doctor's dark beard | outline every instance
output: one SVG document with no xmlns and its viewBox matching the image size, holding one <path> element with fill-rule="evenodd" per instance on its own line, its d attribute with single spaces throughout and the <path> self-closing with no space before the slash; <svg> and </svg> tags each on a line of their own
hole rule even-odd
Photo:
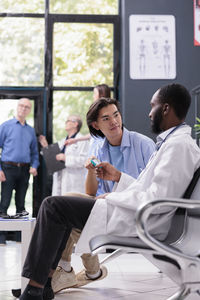
<svg viewBox="0 0 200 300">
<path fill-rule="evenodd" d="M 151 123 L 151 128 L 153 133 L 158 134 L 162 132 L 161 125 L 163 119 L 162 114 L 162 107 L 160 107 L 156 112 L 154 116 L 154 118 Z"/>
</svg>

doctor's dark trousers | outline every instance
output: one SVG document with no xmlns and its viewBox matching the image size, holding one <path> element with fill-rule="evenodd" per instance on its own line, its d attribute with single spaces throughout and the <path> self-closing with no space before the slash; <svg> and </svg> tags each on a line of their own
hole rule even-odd
<svg viewBox="0 0 200 300">
<path fill-rule="evenodd" d="M 45 285 L 48 276 L 51 269 L 55 270 L 60 259 L 63 251 L 65 249 L 66 243 L 70 235 L 72 228 L 76 228 L 82 230 L 96 201 L 90 198 L 73 197 L 69 196 L 56 196 L 54 197 L 47 197 L 42 204 L 39 211 L 35 228 L 30 244 L 22 272 L 22 276 L 32 279 L 42 285 Z"/>
</svg>

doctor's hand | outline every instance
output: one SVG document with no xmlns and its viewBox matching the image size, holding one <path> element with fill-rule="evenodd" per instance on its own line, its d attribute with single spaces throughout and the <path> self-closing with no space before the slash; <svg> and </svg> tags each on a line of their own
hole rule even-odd
<svg viewBox="0 0 200 300">
<path fill-rule="evenodd" d="M 117 182 L 119 182 L 121 176 L 121 172 L 114 167 L 114 166 L 107 162 L 101 162 L 96 169 L 96 174 L 98 178 L 105 180 L 109 180 Z"/>
<path fill-rule="evenodd" d="M 60 153 L 56 155 L 56 160 L 61 161 L 65 161 L 65 154 L 64 153 Z"/>
<path fill-rule="evenodd" d="M 6 181 L 6 178 L 4 173 L 1 169 L 0 174 L 0 182 L 2 182 Z"/>
<path fill-rule="evenodd" d="M 48 143 L 45 136 L 44 135 L 40 135 L 38 139 L 39 139 L 39 143 L 40 143 L 42 147 L 48 147 Z"/>
</svg>

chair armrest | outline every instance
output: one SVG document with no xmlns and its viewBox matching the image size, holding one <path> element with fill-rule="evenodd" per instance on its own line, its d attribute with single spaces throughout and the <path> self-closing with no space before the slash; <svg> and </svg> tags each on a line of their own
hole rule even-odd
<svg viewBox="0 0 200 300">
<path fill-rule="evenodd" d="M 169 257 L 179 262 L 181 260 L 186 260 L 191 263 L 191 261 L 196 262 L 200 262 L 198 257 L 182 253 L 181 251 L 163 243 L 154 238 L 149 232 L 147 226 L 147 222 L 152 212 L 157 209 L 166 206 L 170 206 L 178 208 L 179 207 L 189 209 L 200 209 L 200 201 L 198 200 L 187 199 L 173 198 L 167 198 L 165 199 L 156 199 L 150 202 L 139 208 L 136 217 L 136 226 L 138 235 L 146 244 L 160 253 Z"/>
</svg>

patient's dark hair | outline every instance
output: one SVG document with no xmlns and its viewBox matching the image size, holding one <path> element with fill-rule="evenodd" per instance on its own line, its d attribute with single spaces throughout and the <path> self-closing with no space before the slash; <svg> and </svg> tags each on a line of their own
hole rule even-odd
<svg viewBox="0 0 200 300">
<path fill-rule="evenodd" d="M 104 107 L 106 107 L 113 104 L 116 106 L 120 114 L 121 114 L 118 101 L 114 99 L 110 98 L 101 98 L 92 103 L 87 113 L 86 118 L 88 127 L 91 135 L 98 137 L 98 136 L 103 137 L 105 137 L 101 130 L 96 130 L 92 125 L 93 122 L 97 121 L 99 115 L 99 111 Z"/>
<path fill-rule="evenodd" d="M 189 92 L 183 85 L 177 84 L 171 84 L 160 88 L 159 90 L 158 97 L 160 102 L 163 103 L 167 103 L 171 106 L 172 106 L 176 115 L 180 120 L 185 119 L 186 116 L 191 103 L 191 97 Z"/>
</svg>

